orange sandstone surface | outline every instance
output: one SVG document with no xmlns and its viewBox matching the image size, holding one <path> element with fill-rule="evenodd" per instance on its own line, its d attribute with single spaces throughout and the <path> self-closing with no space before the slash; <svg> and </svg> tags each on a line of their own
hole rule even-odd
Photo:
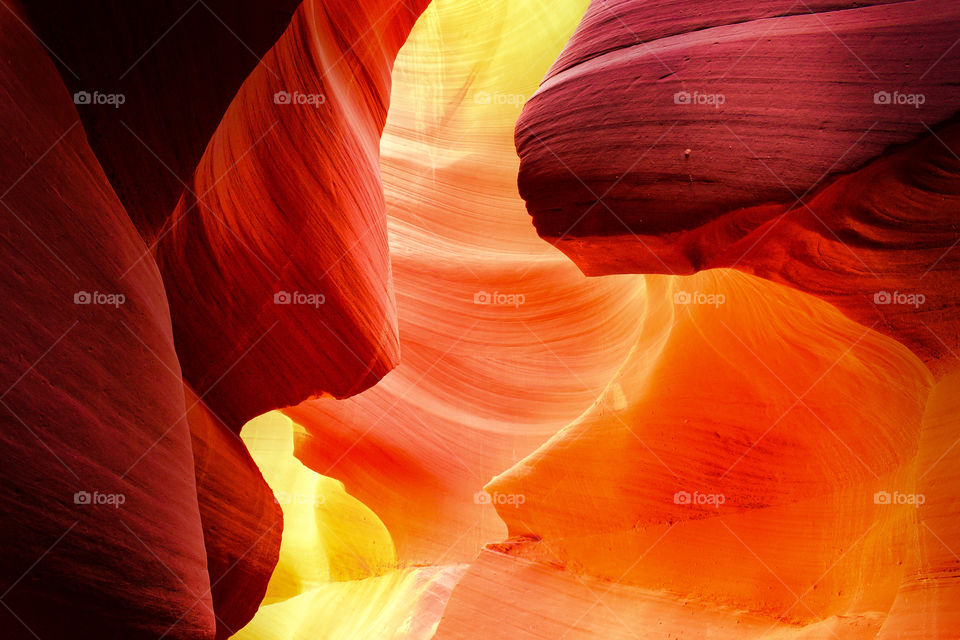
<svg viewBox="0 0 960 640">
<path fill-rule="evenodd" d="M 0 8 L 2 287 L 7 299 L 0 394 L 0 637 L 238 640 L 620 639 L 945 640 L 960 635 L 960 321 L 957 310 L 960 179 L 957 7 L 946 0 L 885 1 L 489 0 L 160 3 L 150 7 L 112 0 L 84 8 L 24 0 Z M 125 98 L 120 105 L 76 98 L 84 90 Z"/>
</svg>

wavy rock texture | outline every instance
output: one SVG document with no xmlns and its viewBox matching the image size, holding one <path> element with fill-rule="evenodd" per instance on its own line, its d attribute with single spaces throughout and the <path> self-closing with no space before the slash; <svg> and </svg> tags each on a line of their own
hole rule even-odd
<svg viewBox="0 0 960 640">
<path fill-rule="evenodd" d="M 282 512 L 256 463 L 239 437 L 214 415 L 186 384 L 185 399 L 195 464 L 197 495 L 202 523 L 210 583 L 210 595 L 216 616 L 218 638 L 230 637 L 252 619 L 265 595 L 267 587 L 278 561 L 284 524 Z"/>
<path fill-rule="evenodd" d="M 574 26 L 584 6 L 440 1 L 427 8 L 400 54 L 395 67 L 391 110 L 381 148 L 403 361 L 374 388 L 345 401 L 315 400 L 284 411 L 306 431 L 297 438 L 297 455 L 310 468 L 343 481 L 349 491 L 376 512 L 392 535 L 401 563 L 438 563 L 470 561 L 485 542 L 502 538 L 507 532 L 480 490 L 487 481 L 530 452 L 592 404 L 634 344 L 645 295 L 642 280 L 632 276 L 590 281 L 536 236 L 525 221 L 515 185 L 516 158 L 510 136 L 522 95 L 531 95 L 542 72 Z M 576 317 L 578 326 L 572 331 L 566 320 Z M 519 69 L 515 60 L 530 61 Z"/>
<path fill-rule="evenodd" d="M 256 415 L 324 394 L 345 398 L 378 381 L 397 362 L 396 321 L 391 287 L 378 159 L 379 136 L 386 115 L 392 59 L 420 10 L 381 2 L 363 7 L 309 2 L 298 10 L 289 29 L 245 83 L 221 123 L 157 247 L 158 262 L 169 286 L 174 331 L 186 379 L 234 430 Z M 271 384 L 262 384 L 264 372 L 270 372 Z"/>
<path fill-rule="evenodd" d="M 902 345 L 842 316 L 836 309 L 809 296 L 732 271 L 707 273 L 684 280 L 658 279 L 649 293 L 652 304 L 643 320 L 650 329 L 592 409 L 486 488 L 493 496 L 525 496 L 522 504 L 497 506 L 515 541 L 502 546 L 506 552 L 560 565 L 573 573 L 654 590 L 716 610 L 741 611 L 793 625 L 808 625 L 837 616 L 855 626 L 878 620 L 891 604 L 903 575 L 902 565 L 915 551 L 916 507 L 873 504 L 876 491 L 914 493 L 914 467 L 923 411 L 932 380 L 924 365 Z M 716 304 L 667 302 L 686 291 L 715 297 Z"/>
<path fill-rule="evenodd" d="M 293 434 L 298 427 L 279 412 L 272 412 L 245 424 L 243 438 L 275 493 L 276 499 L 283 509 L 286 528 L 279 561 L 262 604 L 255 617 L 236 637 L 251 640 L 283 640 L 368 637 L 425 640 L 433 636 L 450 591 L 466 567 L 455 565 L 399 569 L 390 533 L 371 510 L 344 490 L 343 483 L 310 470 L 294 457 Z"/>
<path fill-rule="evenodd" d="M 464 640 L 476 638 L 516 638 L 522 640 L 549 638 L 577 638 L 602 640 L 663 639 L 682 637 L 758 638 L 785 637 L 771 635 L 770 622 L 750 614 L 730 615 L 726 612 L 713 610 L 654 591 L 577 575 L 551 565 L 522 559 L 485 549 L 455 587 L 434 640 Z M 851 640 L 870 637 L 865 635 L 844 635 Z"/>
<path fill-rule="evenodd" d="M 603 0 L 552 3 L 466 0 L 355 4 L 310 0 L 301 6 L 174 4 L 143 8 L 108 1 L 86 11 L 29 0 L 30 20 L 18 6 L 0 12 L 4 192 L 4 290 L 10 292 L 0 404 L 2 450 L 0 628 L 12 637 L 237 638 L 252 640 L 487 638 L 946 638 L 956 634 L 960 536 L 956 282 L 960 171 L 958 8 L 946 0 L 908 2 Z M 124 106 L 91 105 L 78 116 L 51 56 L 71 90 L 124 91 Z M 73 293 L 90 290 L 97 304 L 71 304 Z M 95 490 L 93 505 L 74 498 Z"/>
<path fill-rule="evenodd" d="M 30 25 L 48 48 L 71 94 L 87 92 L 91 101 L 77 106 L 92 147 L 118 196 L 144 236 L 151 239 L 168 218 L 198 164 L 206 146 L 240 85 L 283 31 L 301 0 L 260 1 L 256 0 L 176 0 L 161 2 L 139 3 L 122 0 L 102 0 L 95 3 L 66 3 L 53 0 L 24 0 Z M 98 103 L 95 92 L 104 96 L 123 95 L 122 102 Z"/>
<path fill-rule="evenodd" d="M 357 580 L 378 575 L 396 567 L 396 556 L 390 534 L 376 515 L 362 503 L 348 494 L 340 482 L 310 470 L 294 457 L 293 437 L 295 425 L 287 417 L 272 411 L 248 423 L 243 430 L 243 439 L 273 491 L 274 499 L 283 511 L 286 531 L 280 549 L 280 554 L 263 601 L 265 605 L 288 599 L 332 581 Z"/>
<path fill-rule="evenodd" d="M 911 639 L 940 637 L 943 632 L 960 628 L 960 611 L 956 606 L 960 594 L 958 544 L 960 540 L 960 505 L 956 498 L 956 488 L 960 479 L 960 450 L 958 437 L 960 422 L 960 372 L 955 371 L 940 380 L 932 390 L 923 419 L 923 428 L 916 463 L 916 491 L 926 499 L 917 510 L 916 552 L 906 566 L 906 577 L 885 623 L 877 637 L 881 640 L 894 638 Z"/>
<path fill-rule="evenodd" d="M 466 567 L 455 565 L 446 567 L 425 567 L 409 568 L 366 579 L 332 583 L 281 602 L 262 607 L 253 621 L 235 637 L 239 640 L 313 640 L 318 637 L 333 640 L 350 640 L 369 637 L 382 639 L 425 640 L 433 638 L 449 594 Z"/>
<path fill-rule="evenodd" d="M 21 9 L 8 6 L 0 14 L 0 127 L 3 131 L 0 173 L 3 177 L 0 243 L 4 262 L 0 283 L 5 294 L 3 356 L 0 360 L 0 473 L 2 477 L 0 545 L 0 627 L 5 638 L 67 638 L 85 629 L 102 638 L 211 638 L 214 628 L 184 398 L 162 282 L 147 249 L 109 185 L 85 139 L 69 95 L 42 47 L 23 25 Z"/>
<path fill-rule="evenodd" d="M 562 249 L 589 275 L 631 272 L 688 274 L 704 268 L 733 267 L 776 280 L 831 301 L 851 317 L 903 341 L 927 362 L 942 359 L 960 342 L 955 324 L 957 255 L 951 250 L 959 238 L 955 223 L 960 208 L 956 125 L 933 129 L 958 111 L 960 92 L 955 80 L 960 64 L 960 51 L 954 45 L 960 14 L 956 3 L 931 0 L 902 3 L 706 3 L 595 2 L 517 124 L 516 140 L 521 159 L 519 186 L 540 235 Z M 919 294 L 926 298 L 921 310 L 902 300 Z M 892 147 L 921 139 L 908 148 Z"/>
<path fill-rule="evenodd" d="M 690 633 L 735 638 L 864 638 L 885 637 L 950 637 L 956 556 L 950 551 L 956 512 L 949 460 L 956 441 L 955 374 L 938 383 L 923 412 L 931 377 L 904 347 L 842 317 L 836 310 L 807 296 L 732 272 L 716 272 L 679 280 L 652 280 L 651 301 L 684 292 L 727 296 L 720 306 L 664 303 L 643 318 L 651 330 L 593 409 L 487 488 L 494 495 L 526 497 L 522 504 L 497 507 L 514 537 L 483 552 L 455 588 L 436 638 L 609 638 L 671 638 Z M 878 503 L 874 491 L 924 496 L 923 506 Z M 723 495 L 722 504 L 696 504 L 700 496 Z M 769 431 L 737 438 L 760 425 L 770 425 Z M 856 404 L 841 398 L 855 385 Z M 676 486 L 693 499 L 675 501 Z M 796 388 L 799 377 L 809 377 L 812 384 Z M 488 612 L 506 610 L 511 614 L 492 618 Z"/>
<path fill-rule="evenodd" d="M 189 382 L 187 416 L 192 428 L 198 494 L 211 578 L 196 598 L 217 608 L 217 635 L 224 638 L 253 617 L 279 554 L 281 513 L 246 451 L 233 433 L 251 416 L 319 394 L 348 395 L 377 381 L 397 360 L 395 316 L 390 279 L 378 161 L 379 134 L 385 119 L 392 59 L 420 9 L 380 4 L 359 12 L 354 7 L 310 2 L 297 13 L 290 28 L 248 79 L 214 134 L 214 127 L 243 78 L 289 20 L 282 6 L 197 4 L 139 8 L 111 1 L 83 11 L 31 2 L 31 22 L 60 52 L 49 49 L 73 89 L 122 96 L 123 105 L 82 104 L 85 126 L 120 195 L 127 200 L 143 235 L 151 239 L 167 283 L 183 375 Z M 130 287 L 139 272 L 154 265 L 145 247 L 114 276 L 118 287 Z M 238 46 L 256 48 L 237 57 L 221 36 Z M 178 196 L 185 191 L 179 207 L 160 230 Z M 310 292 L 312 305 L 299 304 L 300 291 Z M 319 333 L 326 332 L 329 344 L 316 350 Z M 292 294 L 291 304 L 281 305 L 283 289 Z M 166 298 L 158 308 L 167 323 Z M 169 74 L 172 68 L 190 69 L 186 74 Z M 275 378 L 269 386 L 261 381 L 267 373 Z M 301 105 L 300 96 L 320 99 Z M 294 95 L 289 104 L 277 97 Z"/>
</svg>

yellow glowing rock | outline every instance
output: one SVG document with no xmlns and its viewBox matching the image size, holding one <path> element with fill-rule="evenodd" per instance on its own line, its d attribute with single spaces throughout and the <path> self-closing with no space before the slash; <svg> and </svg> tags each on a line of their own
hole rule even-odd
<svg viewBox="0 0 960 640">
<path fill-rule="evenodd" d="M 427 7 L 396 59 L 389 113 L 380 148 L 402 356 L 400 364 L 376 386 L 343 401 L 310 400 L 284 412 L 309 433 L 297 442 L 297 455 L 311 468 L 344 481 L 350 493 L 375 510 L 391 532 L 401 562 L 441 564 L 473 560 L 484 543 L 505 538 L 507 529 L 480 492 L 486 481 L 514 465 L 593 404 L 635 345 L 647 298 L 642 275 L 586 278 L 571 261 L 538 237 L 516 189 L 518 160 L 512 130 L 521 109 L 578 23 L 588 1 L 536 2 L 439 0 Z"/>
<path fill-rule="evenodd" d="M 400 570 L 372 578 L 327 584 L 279 603 L 262 606 L 251 623 L 233 637 L 237 640 L 353 640 L 363 638 L 417 640 L 433 638 L 451 590 L 466 569 L 466 565 L 451 565 L 443 567 L 422 567 Z"/>
<path fill-rule="evenodd" d="M 396 567 L 396 556 L 389 532 L 374 512 L 346 492 L 342 483 L 308 469 L 293 456 L 293 432 L 296 425 L 280 412 L 271 412 L 248 422 L 242 432 L 242 437 L 283 511 L 284 525 L 279 560 L 267 589 L 264 605 L 287 599 L 329 582 L 360 579 L 379 575 Z"/>
<path fill-rule="evenodd" d="M 517 189 L 518 159 L 514 142 L 514 126 L 526 101 L 532 97 L 553 60 L 560 52 L 589 4 L 588 0 L 566 0 L 547 3 L 504 0 L 434 0 L 422 14 L 399 53 L 394 68 L 390 107 L 381 142 L 381 162 L 395 280 L 414 278 L 417 265 L 430 266 L 448 260 L 454 265 L 470 265 L 460 280 L 468 281 L 475 267 L 496 267 L 496 261 L 520 261 L 526 266 L 538 258 L 562 265 L 562 256 L 537 236 Z M 397 260 L 404 262 L 402 276 L 396 269 Z M 398 303 L 404 293 L 397 290 Z"/>
</svg>

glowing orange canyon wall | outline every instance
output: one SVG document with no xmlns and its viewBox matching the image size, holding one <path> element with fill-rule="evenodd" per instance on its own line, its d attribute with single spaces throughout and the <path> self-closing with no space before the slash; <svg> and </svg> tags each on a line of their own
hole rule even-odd
<svg viewBox="0 0 960 640">
<path fill-rule="evenodd" d="M 960 634 L 960 354 L 957 265 L 960 241 L 959 10 L 951 1 L 476 0 L 132 3 L 113 0 L 86 5 L 20 0 L 0 8 L 2 283 L 7 305 L 0 386 L 0 637 L 327 640 L 730 638 L 940 640 Z"/>
</svg>

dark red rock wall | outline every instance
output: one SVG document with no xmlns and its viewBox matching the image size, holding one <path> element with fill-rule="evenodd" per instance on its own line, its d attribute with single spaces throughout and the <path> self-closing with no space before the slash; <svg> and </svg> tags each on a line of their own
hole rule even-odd
<svg viewBox="0 0 960 640">
<path fill-rule="evenodd" d="M 211 412 L 197 395 L 187 386 L 184 391 L 195 461 L 197 492 L 210 578 L 212 603 L 217 616 L 217 638 L 227 638 L 243 627 L 256 613 L 278 560 L 283 526 L 282 512 L 259 469 L 239 437 Z"/>
<path fill-rule="evenodd" d="M 959 343 L 956 330 L 943 321 L 957 310 L 955 244 L 960 238 L 960 165 L 956 128 L 947 124 L 960 107 L 960 48 L 954 46 L 960 23 L 960 4 L 939 0 L 901 3 L 822 2 L 806 7 L 785 2 L 655 3 L 634 1 L 594 3 L 536 95 L 527 104 L 515 131 L 521 162 L 519 185 L 539 234 L 562 250 L 590 275 L 631 272 L 687 274 L 705 268 L 734 267 L 782 282 L 832 301 L 852 318 L 902 340 L 927 361 L 940 359 Z"/>
<path fill-rule="evenodd" d="M 77 105 L 92 147 L 121 201 L 144 235 L 150 238 L 169 216 L 237 89 L 284 30 L 300 0 L 265 1 L 261 0 L 168 0 L 161 2 L 131 2 L 127 0 L 100 0 L 94 3 L 47 0 L 26 0 L 24 4 L 32 27 L 47 46 L 70 93 L 85 92 L 91 95 L 90 104 Z M 123 94 L 122 105 L 95 104 L 94 91 L 104 95 Z"/>
<path fill-rule="evenodd" d="M 139 259 L 148 250 L 98 166 L 67 91 L 43 48 L 24 26 L 19 8 L 0 10 L 0 127 L 4 132 L 0 154 L 0 234 L 3 354 L 0 358 L 0 550 L 0 634 L 5 638 L 155 638 L 211 639 L 214 628 L 190 441 L 165 295 L 158 269 L 151 258 Z"/>
</svg>

